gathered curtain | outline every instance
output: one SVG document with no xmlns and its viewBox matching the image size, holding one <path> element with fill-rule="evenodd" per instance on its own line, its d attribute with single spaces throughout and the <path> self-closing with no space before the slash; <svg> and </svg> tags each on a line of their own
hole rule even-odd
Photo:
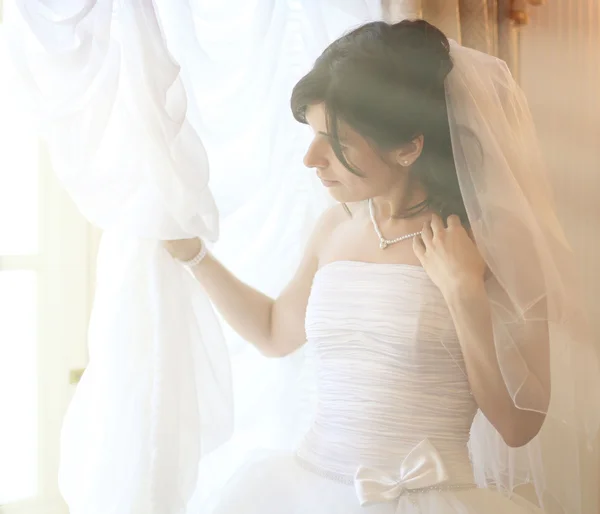
<svg viewBox="0 0 600 514">
<path fill-rule="evenodd" d="M 512 0 L 382 0 L 383 17 L 392 21 L 408 18 L 422 18 L 437 26 L 450 38 L 455 40 L 465 46 L 497 56 L 507 62 L 514 76 L 518 76 L 518 27 L 511 18 Z"/>
<path fill-rule="evenodd" d="M 5 11 L 14 61 L 35 106 L 56 174 L 85 217 L 103 232 L 97 267 L 96 291 L 88 338 L 89 362 L 65 419 L 61 444 L 60 487 L 72 514 L 163 514 L 188 512 L 191 498 L 201 498 L 210 478 L 226 473 L 228 451 L 241 456 L 248 441 L 276 442 L 261 429 L 277 402 L 270 385 L 303 358 L 302 353 L 276 363 L 267 361 L 223 326 L 199 285 L 164 252 L 160 242 L 165 239 L 200 236 L 238 277 L 275 296 L 294 270 L 314 221 L 328 203 L 311 172 L 302 168 L 302 155 L 310 136 L 307 128 L 294 122 L 288 104 L 292 87 L 327 44 L 349 28 L 381 16 L 378 0 L 238 0 L 220 4 L 209 0 L 75 0 L 71 1 L 15 0 Z M 208 460 L 227 440 L 235 442 L 216 459 Z M 199 473 L 199 464 L 210 461 L 209 473 Z"/>
</svg>

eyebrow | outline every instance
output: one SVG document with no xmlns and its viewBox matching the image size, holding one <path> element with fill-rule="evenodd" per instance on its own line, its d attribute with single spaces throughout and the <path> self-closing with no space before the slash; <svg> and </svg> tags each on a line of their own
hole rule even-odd
<svg viewBox="0 0 600 514">
<path fill-rule="evenodd" d="M 318 131 L 317 133 L 329 139 L 333 139 L 331 135 L 327 133 L 322 131 Z M 347 145 L 348 143 L 348 141 L 346 139 L 339 137 L 338 138 L 339 143 L 343 145 Z"/>
</svg>

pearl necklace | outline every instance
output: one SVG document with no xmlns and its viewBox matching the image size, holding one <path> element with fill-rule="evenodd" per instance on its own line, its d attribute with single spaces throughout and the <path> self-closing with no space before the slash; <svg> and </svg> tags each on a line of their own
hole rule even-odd
<svg viewBox="0 0 600 514">
<path fill-rule="evenodd" d="M 423 232 L 418 232 L 409 234 L 393 239 L 389 240 L 384 238 L 379 227 L 375 218 L 372 199 L 369 199 L 368 203 L 370 216 L 374 229 L 380 241 L 380 247 L 383 251 L 389 246 L 396 243 L 419 236 Z"/>
</svg>

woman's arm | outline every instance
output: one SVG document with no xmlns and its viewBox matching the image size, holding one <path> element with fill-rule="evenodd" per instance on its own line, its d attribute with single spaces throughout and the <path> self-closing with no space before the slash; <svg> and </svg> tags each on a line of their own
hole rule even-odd
<svg viewBox="0 0 600 514">
<path fill-rule="evenodd" d="M 526 444 L 538 433 L 544 420 L 543 414 L 517 408 L 508 391 L 498 362 L 490 306 L 490 291 L 498 301 L 506 300 L 506 306 L 511 304 L 495 279 L 484 281 L 486 264 L 457 217 L 449 217 L 447 229 L 439 217 L 434 216 L 430 225 L 424 227 L 422 240 L 415 240 L 414 249 L 425 269 L 443 294 L 451 314 L 460 343 L 472 392 L 479 407 L 488 420 L 492 423 L 509 446 L 516 447 Z M 530 313 L 532 319 L 517 326 L 504 326 L 519 343 L 519 350 L 524 360 L 529 366 L 530 375 L 523 389 L 523 394 L 536 394 L 536 404 L 542 408 L 548 405 L 550 394 L 550 377 L 547 317 L 544 304 L 541 300 Z"/>
<path fill-rule="evenodd" d="M 277 298 L 273 299 L 239 280 L 216 259 L 209 254 L 192 271 L 207 293 L 215 306 L 228 324 L 243 338 L 254 345 L 266 356 L 277 357 L 288 355 L 304 344 L 306 340 L 304 324 L 307 304 L 314 276 L 318 268 L 318 256 L 322 244 L 337 224 L 347 216 L 340 205 L 325 211 L 319 220 L 308 243 L 302 260 L 293 278 Z M 196 239 L 165 242 L 165 248 L 176 258 L 183 261 L 191 259 L 200 251 L 202 242 Z"/>
<path fill-rule="evenodd" d="M 498 363 L 493 331 L 489 296 L 483 280 L 457 282 L 454 287 L 444 293 L 459 339 L 473 396 L 482 412 L 498 431 L 508 445 L 512 447 L 523 446 L 537 435 L 545 418 L 544 414 L 517 408 L 507 389 Z M 514 337 L 527 337 L 527 345 L 521 345 L 522 351 L 535 352 L 535 355 L 522 355 L 530 367 L 530 376 L 525 388 L 545 397 L 536 399 L 547 408 L 549 400 L 550 386 L 548 340 L 547 322 L 533 320 L 520 327 Z"/>
</svg>

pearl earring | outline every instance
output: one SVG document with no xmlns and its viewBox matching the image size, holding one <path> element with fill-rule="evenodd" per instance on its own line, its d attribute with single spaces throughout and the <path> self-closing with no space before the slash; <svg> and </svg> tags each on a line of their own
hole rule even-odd
<svg viewBox="0 0 600 514">
<path fill-rule="evenodd" d="M 405 160 L 402 161 L 402 165 L 404 166 L 408 166 L 409 162 L 409 161 L 405 159 Z"/>
</svg>

